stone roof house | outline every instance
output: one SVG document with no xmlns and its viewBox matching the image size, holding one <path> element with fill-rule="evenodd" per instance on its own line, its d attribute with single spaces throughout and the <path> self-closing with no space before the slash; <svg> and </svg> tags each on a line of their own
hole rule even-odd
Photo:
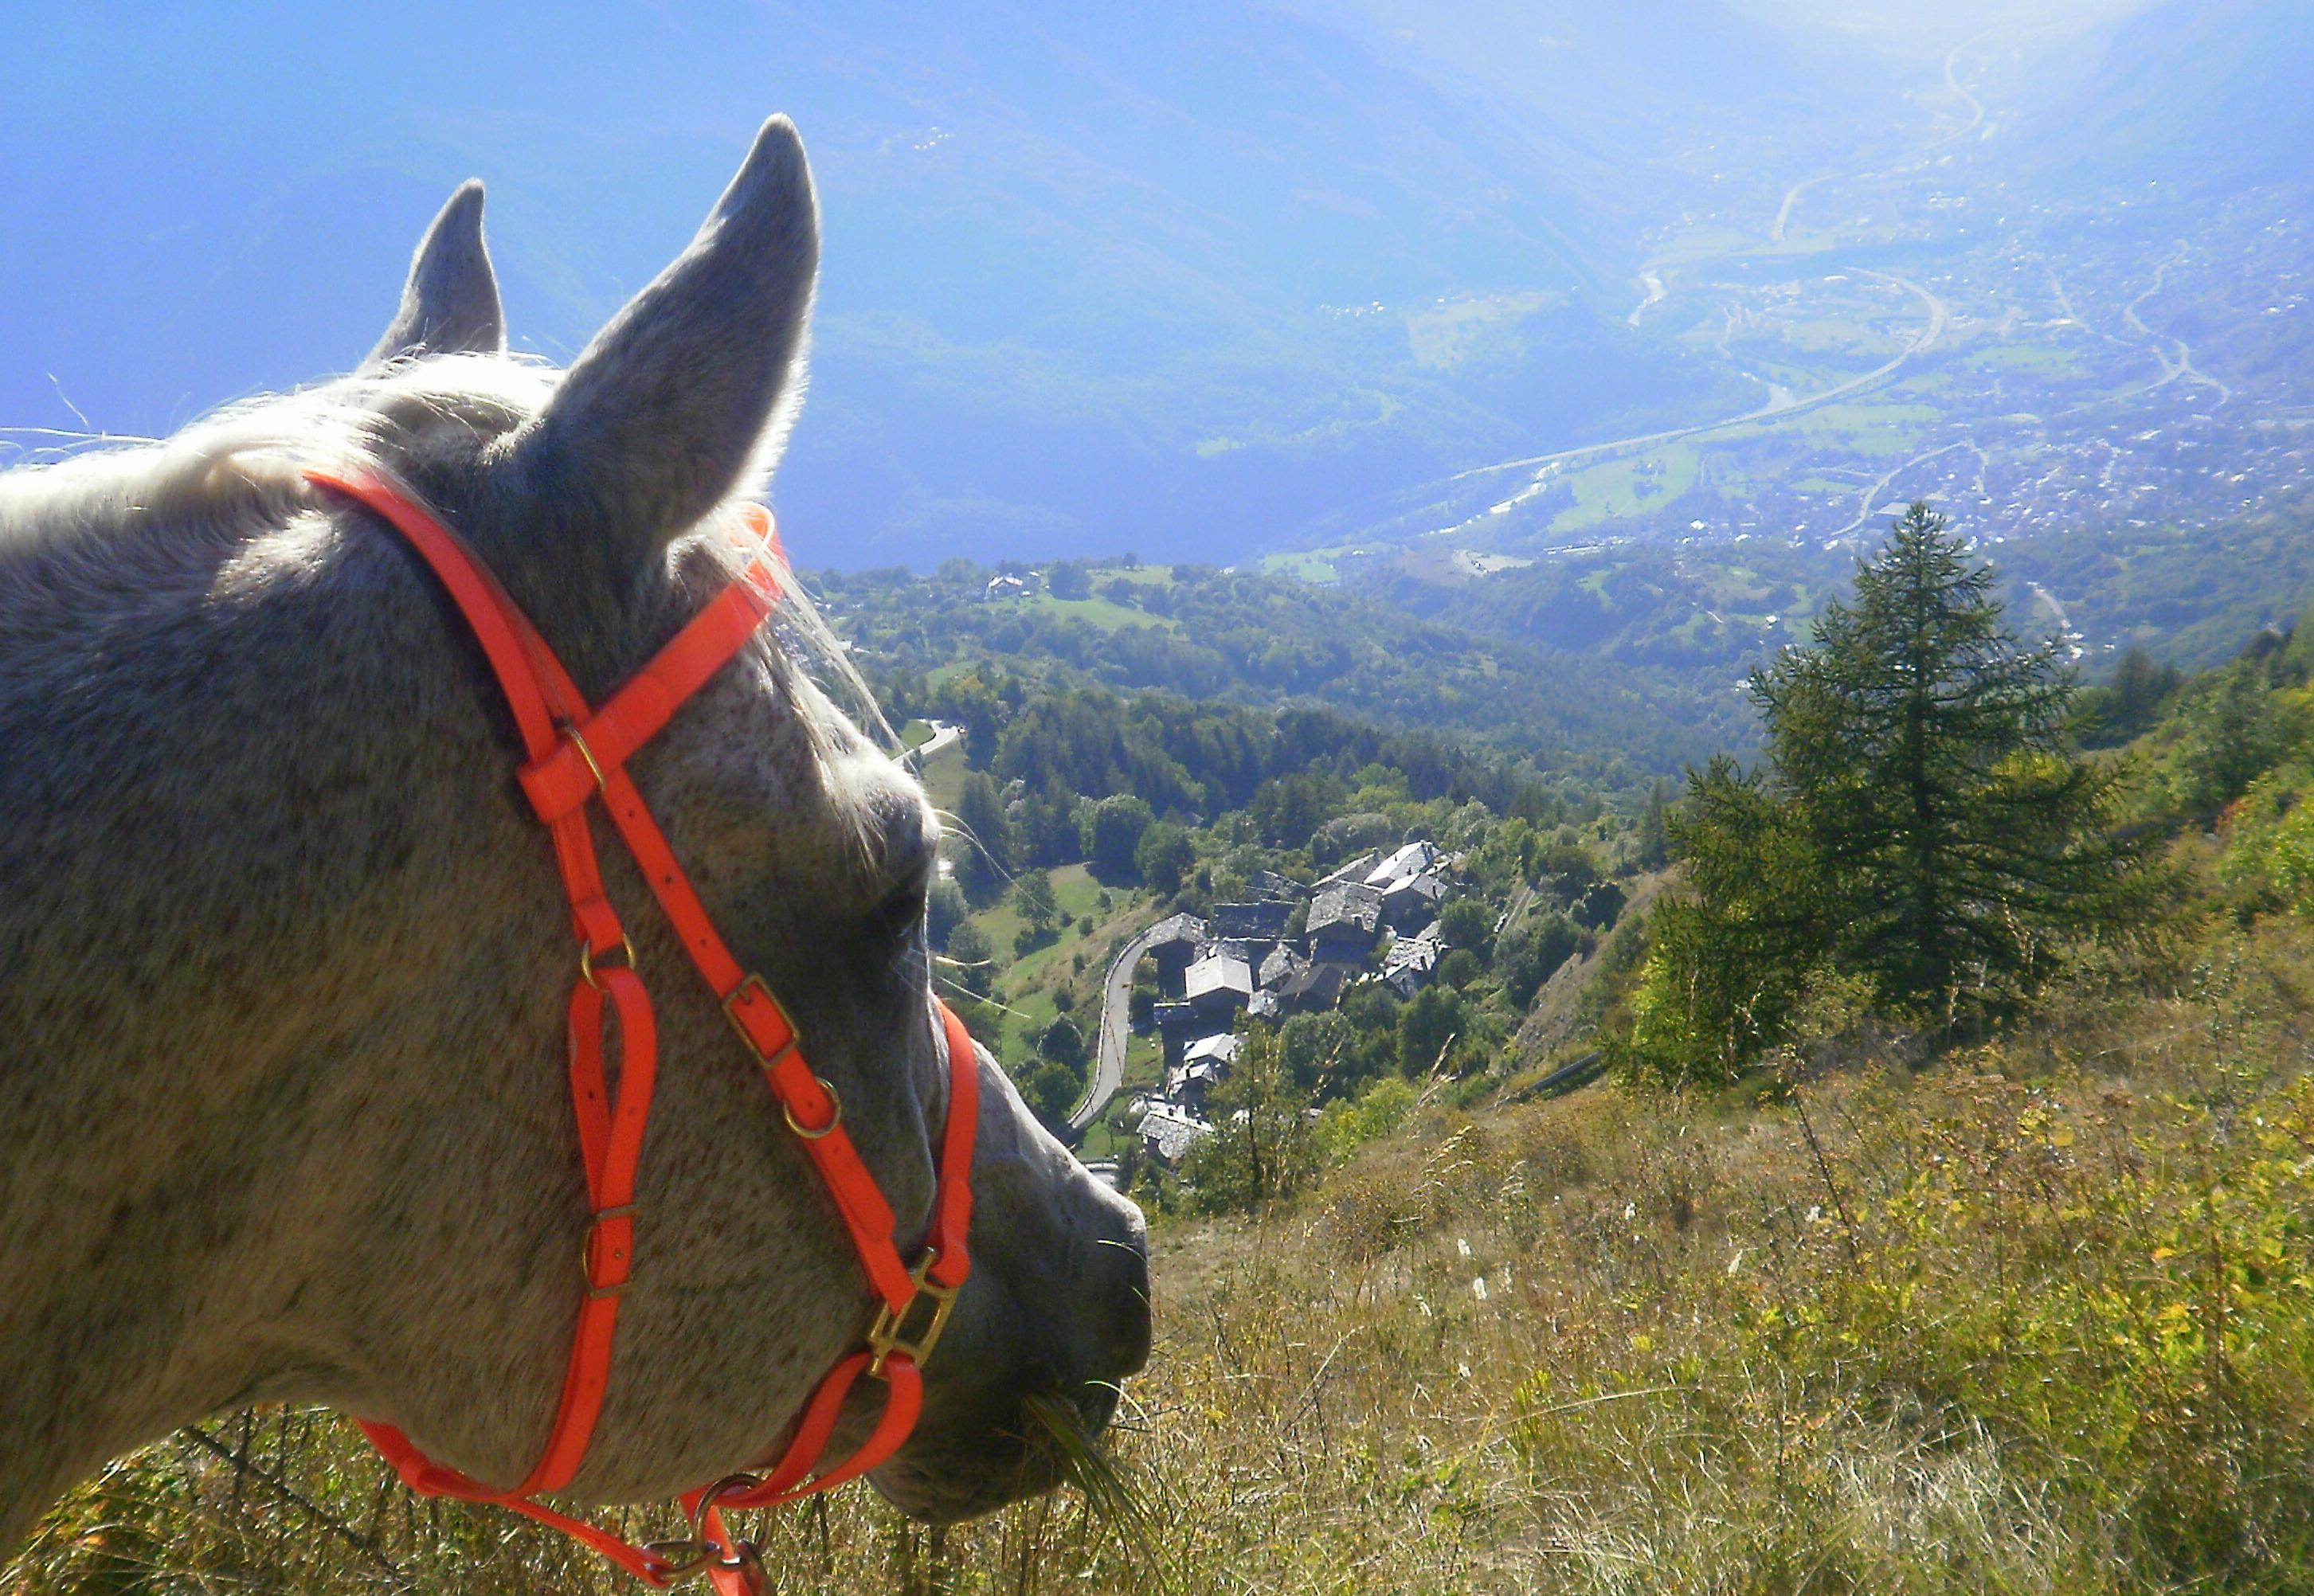
<svg viewBox="0 0 2314 1596">
<path fill-rule="evenodd" d="M 1363 885 L 1345 882 L 1324 887 L 1312 902 L 1305 928 L 1312 960 L 1320 962 L 1330 960 L 1363 963 L 1371 953 L 1380 922 L 1382 897 L 1378 892 Z"/>
</svg>

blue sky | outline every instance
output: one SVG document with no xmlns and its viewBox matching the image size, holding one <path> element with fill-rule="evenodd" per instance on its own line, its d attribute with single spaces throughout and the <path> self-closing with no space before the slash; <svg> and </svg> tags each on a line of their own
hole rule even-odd
<svg viewBox="0 0 2314 1596">
<path fill-rule="evenodd" d="M 410 250 L 430 213 L 464 176 L 486 177 L 517 342 L 567 356 L 627 287 L 646 280 L 688 236 L 764 114 L 808 97 L 762 7 L 603 8 L 417 4 L 387 7 L 293 5 L 41 7 L 38 22 L 6 30 L 21 45 L 0 72 L 0 134 L 11 154 L 0 190 L 12 242 L 0 256 L 0 424 L 72 426 L 75 406 L 102 430 L 163 430 L 230 397 L 309 379 L 355 360 L 390 313 Z"/>
</svg>

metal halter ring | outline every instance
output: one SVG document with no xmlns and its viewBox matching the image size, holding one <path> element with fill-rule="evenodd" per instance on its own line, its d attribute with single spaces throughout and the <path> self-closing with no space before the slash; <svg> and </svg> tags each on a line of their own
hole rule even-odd
<svg viewBox="0 0 2314 1596">
<path fill-rule="evenodd" d="M 582 943 L 579 957 L 580 974 L 587 983 L 599 992 L 603 985 L 595 974 L 594 952 L 591 946 Z M 636 950 L 630 936 L 622 932 L 621 944 L 627 969 L 633 969 L 637 962 Z"/>
<path fill-rule="evenodd" d="M 667 1583 L 713 1571 L 739 1572 L 745 1574 L 759 1564 L 759 1553 L 751 1542 L 737 1539 L 730 1548 L 703 1536 L 645 1543 L 640 1549 L 657 1565 L 656 1574 L 660 1583 Z"/>
<path fill-rule="evenodd" d="M 598 790 L 607 791 L 607 779 L 602 767 L 574 722 L 566 719 L 559 722 L 559 727 L 564 736 L 578 752 L 594 777 Z"/>
<path fill-rule="evenodd" d="M 843 1107 L 840 1096 L 832 1083 L 824 1078 L 814 1076 L 815 1080 L 830 1099 L 831 1110 L 826 1124 L 817 1128 L 805 1126 L 796 1117 L 792 1107 L 782 1101 L 782 1114 L 790 1131 L 799 1138 L 808 1141 L 823 1139 L 837 1128 L 843 1118 Z"/>
</svg>

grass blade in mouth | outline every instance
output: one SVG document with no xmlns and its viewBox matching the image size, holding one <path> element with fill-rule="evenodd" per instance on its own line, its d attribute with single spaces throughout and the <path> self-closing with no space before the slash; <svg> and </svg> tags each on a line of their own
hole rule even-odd
<svg viewBox="0 0 2314 1596">
<path fill-rule="evenodd" d="M 1057 1392 L 1037 1392 L 1023 1398 L 1023 1408 L 1034 1424 L 1034 1439 L 1048 1445 L 1063 1465 L 1069 1482 L 1081 1491 L 1096 1517 L 1113 1527 L 1128 1554 L 1149 1568 L 1159 1592 L 1170 1592 L 1176 1587 L 1163 1554 L 1163 1540 L 1153 1518 L 1130 1477 L 1087 1430 L 1075 1406 Z"/>
</svg>

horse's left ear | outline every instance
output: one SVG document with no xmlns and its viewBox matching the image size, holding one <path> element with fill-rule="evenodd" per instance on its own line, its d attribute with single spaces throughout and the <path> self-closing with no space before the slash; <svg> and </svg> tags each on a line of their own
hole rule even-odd
<svg viewBox="0 0 2314 1596">
<path fill-rule="evenodd" d="M 540 523 L 564 530 L 615 569 L 633 570 L 744 485 L 762 478 L 776 457 L 800 389 L 800 366 L 819 253 L 816 200 L 803 146 L 791 123 L 782 115 L 763 126 L 745 163 L 686 251 L 627 304 L 574 361 L 544 410 L 516 439 L 511 458 L 522 491 L 541 501 Z"/>
<path fill-rule="evenodd" d="M 469 180 L 454 193 L 428 231 L 416 251 L 397 315 L 364 365 L 373 367 L 398 357 L 427 354 L 501 351 L 506 342 L 500 297 L 482 234 L 483 187 L 478 180 Z"/>
</svg>

